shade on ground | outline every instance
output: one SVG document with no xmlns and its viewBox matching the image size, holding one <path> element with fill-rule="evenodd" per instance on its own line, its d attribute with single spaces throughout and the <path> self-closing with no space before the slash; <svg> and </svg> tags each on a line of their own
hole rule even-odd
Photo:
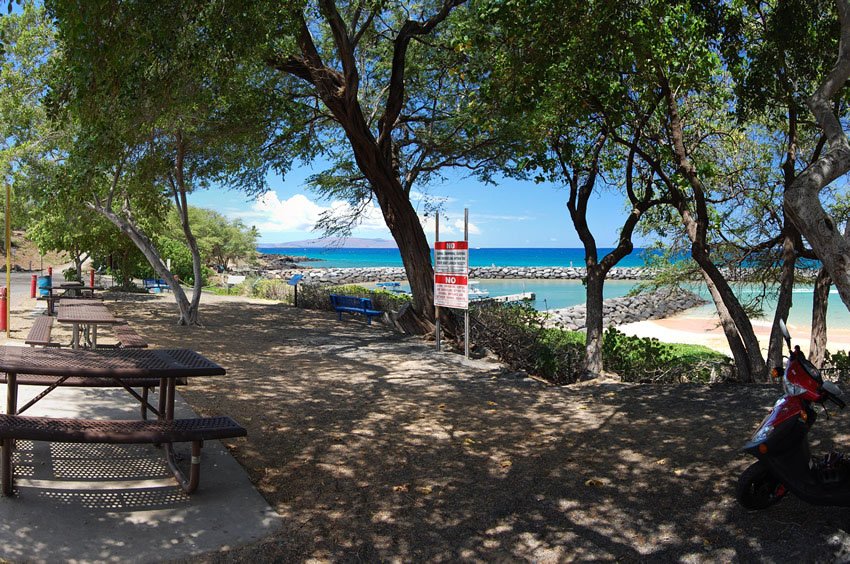
<svg viewBox="0 0 850 564">
<path fill-rule="evenodd" d="M 202 453 L 201 483 L 197 492 L 188 497 L 178 485 L 167 468 L 162 450 L 150 445 L 91 445 L 19 441 L 15 455 L 16 489 L 14 498 L 0 498 L 0 557 L 14 561 L 155 561 L 168 560 L 250 542 L 268 534 L 280 526 L 280 519 L 252 486 L 244 470 L 218 441 L 206 441 Z M 138 403 L 123 390 L 65 388 L 56 390 L 25 414 L 37 416 L 127 419 L 139 418 Z M 21 385 L 19 406 L 44 388 Z M 194 417 L 192 410 L 178 396 L 175 417 Z M 188 445 L 182 445 L 177 451 L 188 457 Z M 4 406 L 6 388 L 2 385 L 0 394 Z"/>
</svg>

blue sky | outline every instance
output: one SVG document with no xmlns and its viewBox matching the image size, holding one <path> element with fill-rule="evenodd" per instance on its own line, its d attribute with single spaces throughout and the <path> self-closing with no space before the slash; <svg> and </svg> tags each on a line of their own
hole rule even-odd
<svg viewBox="0 0 850 564">
<path fill-rule="evenodd" d="M 454 176 L 443 184 L 429 188 L 428 197 L 444 199 L 439 226 L 442 240 L 463 239 L 463 209 L 469 207 L 470 241 L 474 247 L 582 247 L 577 235 L 572 226 L 566 206 L 568 190 L 553 185 L 504 179 L 496 186 L 485 185 L 474 179 Z M 248 225 L 255 225 L 260 233 L 259 245 L 317 238 L 321 233 L 311 230 L 320 212 L 345 204 L 323 200 L 305 186 L 305 178 L 318 171 L 304 167 L 292 170 L 285 179 L 271 175 L 268 180 L 271 191 L 259 200 L 250 200 L 241 192 L 216 189 L 198 192 L 190 196 L 190 204 L 216 210 L 230 218 L 240 218 Z M 625 213 L 621 197 L 611 191 L 594 197 L 590 206 L 590 222 L 599 247 L 609 247 L 614 244 Z M 392 239 L 378 210 L 374 207 L 353 235 L 357 237 Z M 433 220 L 420 217 L 429 240 L 433 243 L 434 231 Z M 417 191 L 414 203 L 418 210 L 424 210 L 423 196 Z"/>
</svg>

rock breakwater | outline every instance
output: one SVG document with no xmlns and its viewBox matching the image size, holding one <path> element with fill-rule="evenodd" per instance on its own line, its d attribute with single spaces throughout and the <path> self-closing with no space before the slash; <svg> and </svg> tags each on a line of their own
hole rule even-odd
<svg viewBox="0 0 850 564">
<path fill-rule="evenodd" d="M 348 284 L 387 281 L 402 281 L 406 279 L 405 270 L 400 267 L 369 267 L 365 268 L 318 268 L 265 270 L 260 273 L 263 277 L 287 279 L 295 274 L 303 274 L 303 283 L 316 284 Z M 469 274 L 470 278 L 479 279 L 550 279 L 579 280 L 586 276 L 586 269 L 575 267 L 493 267 L 470 267 Z M 650 269 L 640 268 L 613 268 L 609 274 L 608 280 L 637 280 L 649 278 L 654 274 Z"/>
<path fill-rule="evenodd" d="M 661 290 L 651 293 L 610 299 L 603 301 L 603 327 L 618 326 L 623 324 L 652 319 L 660 319 L 668 317 L 680 312 L 706 303 L 706 301 L 695 294 L 684 290 Z M 571 330 L 582 330 L 586 328 L 586 305 L 581 305 L 550 311 L 547 321 L 547 326 Z"/>
</svg>

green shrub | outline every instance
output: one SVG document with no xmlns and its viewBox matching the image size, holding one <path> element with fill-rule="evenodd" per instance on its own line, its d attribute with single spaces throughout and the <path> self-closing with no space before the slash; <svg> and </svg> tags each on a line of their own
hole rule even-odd
<svg viewBox="0 0 850 564">
<path fill-rule="evenodd" d="M 544 317 L 527 303 L 513 304 L 502 304 L 486 302 L 471 307 L 471 340 L 477 345 L 482 346 L 496 354 L 502 362 L 512 369 L 521 370 L 556 384 L 568 384 L 576 381 L 584 349 L 584 334 L 558 330 L 544 327 Z"/>
<path fill-rule="evenodd" d="M 850 354 L 842 350 L 840 350 L 835 353 L 831 353 L 825 350 L 824 361 L 822 367 L 824 374 L 843 383 L 850 381 Z"/>
<path fill-rule="evenodd" d="M 285 280 L 277 279 L 256 278 L 258 279 L 250 279 L 239 285 L 243 287 L 243 289 L 248 291 L 250 296 L 255 297 L 273 300 L 283 301 L 291 303 L 293 296 L 293 287 L 287 284 Z"/>
<path fill-rule="evenodd" d="M 617 373 L 623 381 L 636 382 L 708 382 L 732 364 L 729 357 L 703 346 L 664 343 L 654 338 L 642 338 L 634 336 L 628 336 L 614 328 L 610 328 L 605 331 L 603 338 L 603 363 L 607 371 Z"/>
</svg>

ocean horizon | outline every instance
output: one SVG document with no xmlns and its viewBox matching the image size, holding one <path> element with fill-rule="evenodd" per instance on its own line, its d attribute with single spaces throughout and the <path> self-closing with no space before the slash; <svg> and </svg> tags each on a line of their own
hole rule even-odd
<svg viewBox="0 0 850 564">
<path fill-rule="evenodd" d="M 312 261 L 304 266 L 327 268 L 402 267 L 403 265 L 398 248 L 286 248 L 257 246 L 259 253 L 308 257 Z M 498 266 L 503 267 L 585 267 L 584 248 L 470 248 L 469 263 L 470 267 Z M 636 268 L 645 266 L 644 256 L 650 251 L 637 247 L 631 254 L 623 258 L 617 266 L 625 268 Z M 604 256 L 613 248 L 599 248 L 599 258 Z"/>
</svg>

